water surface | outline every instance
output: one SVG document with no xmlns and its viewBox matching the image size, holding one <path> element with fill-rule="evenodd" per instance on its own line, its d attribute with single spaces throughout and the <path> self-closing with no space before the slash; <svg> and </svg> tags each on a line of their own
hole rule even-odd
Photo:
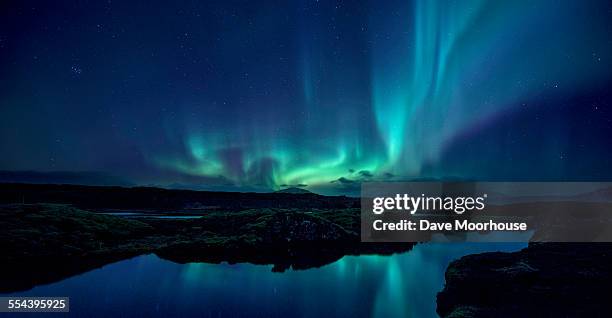
<svg viewBox="0 0 612 318">
<path fill-rule="evenodd" d="M 100 214 L 115 216 L 125 218 L 142 218 L 165 219 L 198 219 L 203 217 L 200 215 L 185 215 L 168 213 L 162 214 L 149 213 L 131 212 L 101 212 Z"/>
<path fill-rule="evenodd" d="M 277 273 L 271 272 L 272 265 L 238 264 L 234 265 L 197 263 L 179 264 L 161 259 L 154 255 L 145 255 L 122 261 L 55 283 L 37 287 L 29 291 L 10 294 L 17 296 L 70 296 L 71 316 L 104 317 L 137 316 L 160 317 L 378 317 L 435 317 L 435 295 L 444 286 L 444 272 L 449 262 L 464 255 L 489 251 L 514 251 L 525 247 L 526 243 L 429 243 L 417 245 L 411 252 L 389 256 L 347 256 L 334 263 L 315 269 Z"/>
</svg>

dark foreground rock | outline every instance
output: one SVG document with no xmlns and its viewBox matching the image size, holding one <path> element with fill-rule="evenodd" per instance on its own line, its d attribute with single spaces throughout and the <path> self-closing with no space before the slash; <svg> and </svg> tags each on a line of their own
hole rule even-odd
<svg viewBox="0 0 612 318">
<path fill-rule="evenodd" d="M 413 244 L 377 244 L 360 242 L 354 218 L 358 211 L 322 211 L 306 213 L 291 211 L 267 211 L 257 211 L 241 212 L 237 217 L 230 215 L 227 220 L 217 220 L 212 222 L 225 229 L 222 233 L 205 232 L 203 235 L 194 233 L 180 238 L 155 251 L 158 256 L 178 263 L 197 262 L 219 263 L 224 262 L 234 263 L 247 262 L 258 264 L 274 264 L 273 271 L 281 272 L 290 269 L 306 269 L 331 263 L 347 255 L 372 254 L 389 254 L 410 250 Z M 261 215 L 247 223 L 237 224 L 249 219 L 252 214 Z M 214 217 L 202 222 L 203 227 L 211 222 Z M 234 228 L 228 232 L 227 227 Z"/>
<path fill-rule="evenodd" d="M 136 254 L 151 249 L 151 242 L 147 242 L 143 239 L 154 235 L 154 227 L 139 221 L 92 213 L 63 205 L 46 204 L 42 205 L 8 205 L 0 207 L 0 257 L 3 261 L 8 262 L 31 259 L 40 259 L 56 257 L 88 256 L 105 255 L 109 253 L 116 254 L 119 250 L 125 254 Z"/>
<path fill-rule="evenodd" d="M 155 229 L 148 224 L 138 221 L 91 213 L 63 205 L 55 205 L 49 204 L 37 205 L 10 205 L 0 206 L 0 261 L 2 270 L 0 272 L 0 292 L 9 292 L 29 289 L 37 285 L 54 282 L 123 259 L 150 252 L 164 240 L 159 236 L 153 235 Z"/>
<path fill-rule="evenodd" d="M 412 248 L 412 244 L 375 244 L 359 243 L 359 209 L 335 209 L 302 211 L 281 209 L 254 209 L 235 212 L 211 212 L 198 219 L 158 219 L 154 218 L 128 219 L 89 212 L 66 205 L 40 204 L 0 205 L 0 260 L 3 269 L 0 273 L 0 292 L 9 292 L 29 289 L 37 285 L 54 282 L 116 261 L 143 254 L 154 253 L 165 259 L 180 263 L 193 262 L 228 263 L 247 262 L 261 264 L 274 264 L 273 271 L 318 267 L 335 261 L 346 255 L 371 254 L 388 254 L 407 251 Z"/>
<path fill-rule="evenodd" d="M 437 298 L 437 313 L 443 317 L 598 317 L 609 316 L 610 300 L 610 287 L 612 283 L 612 244 L 604 243 L 533 243 L 528 247 L 515 253 L 486 253 L 466 256 L 450 264 L 446 272 L 446 285 Z"/>
</svg>

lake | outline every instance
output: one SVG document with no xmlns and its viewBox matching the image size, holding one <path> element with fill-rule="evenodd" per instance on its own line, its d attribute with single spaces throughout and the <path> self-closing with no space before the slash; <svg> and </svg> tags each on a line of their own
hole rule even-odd
<svg viewBox="0 0 612 318">
<path fill-rule="evenodd" d="M 273 273 L 271 265 L 190 263 L 179 264 L 161 259 L 154 255 L 145 255 L 107 265 L 101 268 L 51 284 L 37 287 L 28 291 L 2 295 L 23 296 L 70 296 L 70 316 L 105 317 L 138 316 L 159 317 L 334 317 L 435 317 L 435 296 L 444 286 L 444 271 L 450 262 L 464 255 L 492 251 L 515 251 L 525 247 L 527 243 L 427 243 L 417 245 L 409 252 L 387 256 L 364 255 L 360 256 L 346 256 L 336 262 L 319 268 L 297 271 L 290 270 L 283 273 Z M 23 317 L 24 313 L 18 313 L 16 317 Z"/>
<path fill-rule="evenodd" d="M 197 219 L 202 218 L 202 215 L 184 215 L 176 213 L 163 213 L 159 214 L 148 212 L 100 212 L 99 214 L 114 216 L 125 218 L 131 218 L 135 219 L 142 218 L 165 219 Z"/>
</svg>

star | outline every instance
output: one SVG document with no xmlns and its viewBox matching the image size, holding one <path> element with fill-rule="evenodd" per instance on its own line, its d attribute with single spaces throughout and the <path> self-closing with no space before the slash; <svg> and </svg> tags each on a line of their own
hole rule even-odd
<svg viewBox="0 0 612 318">
<path fill-rule="evenodd" d="M 71 71 L 74 75 L 78 76 L 82 74 L 82 69 L 81 67 L 77 65 L 73 65 L 72 67 L 71 65 Z"/>
</svg>

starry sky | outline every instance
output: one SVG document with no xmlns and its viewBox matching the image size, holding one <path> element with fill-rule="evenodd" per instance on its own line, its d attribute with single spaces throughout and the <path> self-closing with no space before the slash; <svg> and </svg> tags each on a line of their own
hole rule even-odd
<svg viewBox="0 0 612 318">
<path fill-rule="evenodd" d="M 612 4 L 608 1 L 315 1 L 8 1 L 0 3 L 0 170 L 16 174 L 26 171 L 47 174 L 49 183 L 60 173 L 85 174 L 84 183 L 96 183 L 96 176 L 110 176 L 104 182 L 214 190 L 269 191 L 295 186 L 326 194 L 354 193 L 362 181 L 431 179 L 512 180 L 612 180 Z"/>
</svg>

